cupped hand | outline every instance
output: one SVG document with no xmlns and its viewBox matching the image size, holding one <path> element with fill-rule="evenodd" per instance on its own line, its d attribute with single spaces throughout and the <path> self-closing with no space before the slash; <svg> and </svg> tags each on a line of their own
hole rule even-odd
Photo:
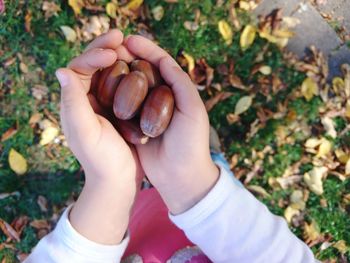
<svg viewBox="0 0 350 263">
<path fill-rule="evenodd" d="M 209 148 L 209 125 L 208 116 L 203 103 L 196 88 L 188 76 L 168 53 L 152 42 L 140 36 L 130 36 L 125 41 L 124 46 L 134 55 L 150 62 L 159 68 L 161 74 L 166 83 L 171 87 L 174 94 L 176 107 L 170 125 L 163 135 L 157 138 L 150 140 L 146 145 L 136 145 L 137 152 L 144 171 L 152 183 L 158 190 L 172 213 L 177 214 L 185 211 L 190 208 L 203 198 L 215 184 L 218 178 L 219 170 L 211 159 Z"/>
</svg>

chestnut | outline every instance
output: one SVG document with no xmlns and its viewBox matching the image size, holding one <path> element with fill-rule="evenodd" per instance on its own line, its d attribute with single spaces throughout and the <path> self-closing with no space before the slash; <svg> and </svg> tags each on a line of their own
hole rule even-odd
<svg viewBox="0 0 350 263">
<path fill-rule="evenodd" d="M 145 102 L 143 108 L 141 112 L 140 125 L 142 132 L 146 135 L 153 138 L 159 136 L 165 131 L 169 124 L 174 110 L 174 97 L 172 91 L 167 85 L 162 85 L 153 89 L 152 89 Z"/>
<path fill-rule="evenodd" d="M 102 71 L 99 86 L 98 84 L 97 95 L 98 99 L 102 106 L 107 107 L 105 108 L 110 108 L 113 106 L 114 96 L 115 93 L 118 85 L 121 81 L 124 76 L 129 73 L 129 68 L 127 64 L 123 61 L 119 60 L 121 61 L 118 61 L 112 66 Z"/>
<path fill-rule="evenodd" d="M 161 85 L 162 80 L 159 72 L 157 68 L 152 64 L 147 61 L 143 60 L 135 60 L 130 64 L 131 71 L 139 71 L 143 72 L 146 76 L 148 81 L 148 85 L 150 89 L 151 88 Z"/>
<path fill-rule="evenodd" d="M 115 93 L 113 105 L 113 110 L 116 117 L 123 120 L 127 120 L 132 118 L 134 116 L 146 97 L 148 90 L 147 79 L 144 73 L 137 71 L 133 71 L 124 77 L 119 84 Z"/>
<path fill-rule="evenodd" d="M 117 129 L 125 140 L 130 143 L 137 145 L 138 144 L 145 144 L 148 142 L 149 138 L 147 135 L 143 134 L 140 128 L 138 121 L 134 119 L 130 120 L 116 120 L 115 123 L 117 127 Z"/>
</svg>

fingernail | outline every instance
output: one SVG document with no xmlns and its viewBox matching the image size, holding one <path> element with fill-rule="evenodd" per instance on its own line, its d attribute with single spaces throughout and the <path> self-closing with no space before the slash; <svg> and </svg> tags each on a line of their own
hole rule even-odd
<svg viewBox="0 0 350 263">
<path fill-rule="evenodd" d="M 68 81 L 68 76 L 62 72 L 58 70 L 55 74 L 61 86 L 62 87 L 67 86 L 69 79 Z"/>
</svg>

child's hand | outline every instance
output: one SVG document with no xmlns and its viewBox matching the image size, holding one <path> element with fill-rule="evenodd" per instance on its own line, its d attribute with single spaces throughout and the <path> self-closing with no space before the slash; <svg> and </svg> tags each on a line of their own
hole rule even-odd
<svg viewBox="0 0 350 263">
<path fill-rule="evenodd" d="M 61 120 L 65 136 L 71 149 L 85 170 L 86 181 L 83 191 L 71 212 L 70 219 L 73 226 L 82 234 L 96 242 L 111 244 L 117 243 L 123 238 L 128 224 L 129 214 L 137 189 L 136 182 L 136 174 L 140 174 L 140 168 L 137 156 L 118 133 L 110 122 L 105 118 L 95 113 L 90 102 L 97 106 L 96 101 L 93 96 L 89 93 L 92 75 L 98 70 L 112 65 L 117 59 L 117 50 L 123 40 L 122 33 L 116 29 L 95 39 L 89 46 L 84 53 L 72 60 L 68 67 L 57 70 L 56 74 L 61 84 Z"/>
<path fill-rule="evenodd" d="M 176 106 L 172 120 L 169 127 L 161 137 L 151 140 L 145 145 L 141 145 L 136 147 L 142 166 L 146 174 L 152 183 L 158 190 L 172 213 L 177 214 L 186 211 L 194 205 L 204 197 L 214 185 L 218 178 L 219 171 L 211 159 L 209 148 L 209 123 L 207 114 L 204 105 L 196 88 L 188 76 L 179 66 L 171 56 L 162 49 L 148 40 L 140 36 L 131 36 L 124 42 L 127 49 L 136 56 L 149 61 L 159 68 L 163 78 L 172 89 L 175 97 Z"/>
</svg>

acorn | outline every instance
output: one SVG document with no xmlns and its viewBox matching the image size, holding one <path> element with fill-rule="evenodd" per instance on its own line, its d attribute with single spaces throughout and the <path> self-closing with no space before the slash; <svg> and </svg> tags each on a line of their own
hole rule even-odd
<svg viewBox="0 0 350 263">
<path fill-rule="evenodd" d="M 174 108 L 174 97 L 172 91 L 167 85 L 162 85 L 153 89 L 152 89 L 146 100 L 144 104 L 141 112 L 140 125 L 142 132 L 146 135 L 152 138 L 156 137 L 162 134 L 167 128 L 171 120 L 173 114 Z"/>
<path fill-rule="evenodd" d="M 160 74 L 157 68 L 152 64 L 147 61 L 143 60 L 135 60 L 130 64 L 131 71 L 139 71 L 143 72 L 146 76 L 148 81 L 148 84 L 149 88 L 157 87 L 157 86 L 161 85 L 162 81 Z"/>
<path fill-rule="evenodd" d="M 128 142 L 136 145 L 141 144 L 145 144 L 149 141 L 149 137 L 142 132 L 139 125 L 138 120 L 133 119 L 131 120 L 116 120 L 115 123 L 117 127 L 117 129 L 125 140 Z"/>
<path fill-rule="evenodd" d="M 129 68 L 127 64 L 123 61 L 119 60 L 112 66 L 103 70 L 101 73 L 100 82 L 97 89 L 98 99 L 101 105 L 107 108 L 111 108 L 113 106 L 114 96 L 118 86 L 124 76 L 129 73 Z"/>
</svg>

